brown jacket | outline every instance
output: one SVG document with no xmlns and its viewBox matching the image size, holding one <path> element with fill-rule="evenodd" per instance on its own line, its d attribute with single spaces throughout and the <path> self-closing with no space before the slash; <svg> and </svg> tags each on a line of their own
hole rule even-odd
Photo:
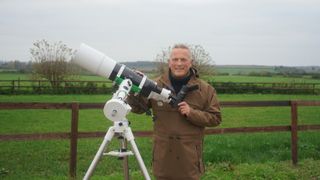
<svg viewBox="0 0 320 180">
<path fill-rule="evenodd" d="M 202 159 L 202 155 L 204 131 L 206 126 L 211 126 L 211 127 L 219 125 L 221 121 L 221 116 L 219 103 L 217 99 L 215 89 L 210 85 L 194 76 L 193 75 L 187 85 L 198 85 L 199 89 L 188 93 L 184 99 L 189 105 L 191 107 L 191 111 L 188 117 L 181 115 L 177 108 L 173 108 L 169 104 L 154 100 L 148 100 L 144 98 L 134 97 L 139 98 L 140 105 L 137 104 L 137 99 L 135 101 L 132 96 L 128 98 L 128 102 L 132 107 L 132 112 L 139 113 L 143 113 L 146 108 L 151 108 L 155 117 L 154 128 L 153 163 L 153 174 L 159 179 L 199 179 L 201 175 L 204 171 L 204 167 Z M 156 80 L 159 86 L 172 89 L 167 73 Z M 145 107 L 144 108 L 140 107 L 142 103 Z"/>
</svg>

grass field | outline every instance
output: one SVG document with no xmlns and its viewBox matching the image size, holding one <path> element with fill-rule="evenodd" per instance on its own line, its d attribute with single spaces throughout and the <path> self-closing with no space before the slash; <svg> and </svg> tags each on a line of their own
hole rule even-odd
<svg viewBox="0 0 320 180">
<path fill-rule="evenodd" d="M 269 72 L 274 73 L 276 72 L 274 67 L 270 66 L 235 66 L 229 65 L 231 66 L 227 66 L 219 65 L 221 66 L 217 66 L 215 69 L 218 73 L 222 73 L 237 74 L 247 74 L 251 72 Z"/>
<path fill-rule="evenodd" d="M 285 132 L 273 133 L 233 134 L 206 136 L 205 141 L 204 158 L 207 169 L 204 179 L 320 179 L 320 132 L 311 131 L 309 132 L 299 132 L 299 164 L 296 168 L 291 165 L 290 134 Z M 69 141 L 65 140 L 49 140 L 47 141 L 22 141 L 0 142 L 0 179 L 68 179 Z M 0 134 L 48 132 L 69 132 L 71 112 L 67 110 L 0 110 Z M 269 107 L 267 108 L 222 108 L 223 122 L 220 127 L 233 127 L 275 125 L 290 125 L 290 107 Z M 70 102 L 74 101 L 83 102 L 98 102 L 102 103 L 109 99 L 111 95 L 26 95 L 8 96 L 0 95 L 0 102 Z M 81 110 L 79 117 L 79 131 L 105 131 L 112 123 L 105 119 L 101 110 Z M 77 173 L 80 179 L 87 169 L 102 140 L 98 138 L 92 139 L 79 139 L 78 144 L 78 166 Z M 232 95 L 224 94 L 219 96 L 220 101 L 246 101 L 269 100 L 320 100 L 320 96 L 304 95 Z M 121 161 L 109 157 L 103 159 L 96 168 L 94 179 L 123 179 Z M 299 124 L 320 124 L 320 107 L 299 107 Z M 150 117 L 130 113 L 127 118 L 132 122 L 131 126 L 133 130 L 152 130 L 152 121 Z M 152 140 L 148 138 L 137 138 L 137 144 L 147 167 L 151 168 L 151 152 Z M 135 158 L 129 157 L 132 179 L 142 179 Z M 117 141 L 113 141 L 110 149 L 118 148 Z"/>
<path fill-rule="evenodd" d="M 249 76 L 239 75 L 232 75 L 228 76 L 219 76 L 205 77 L 207 76 L 201 77 L 207 80 L 213 80 L 217 82 L 274 82 L 293 83 L 320 83 L 320 79 L 311 79 L 310 76 L 298 77 L 286 77 L 282 76 L 262 77 Z M 26 80 L 30 79 L 30 75 L 26 74 L 16 73 L 0 73 L 0 80 L 16 80 L 20 79 L 21 80 Z M 98 76 L 82 75 L 78 77 L 77 76 L 77 80 L 90 81 L 103 81 L 106 79 L 105 78 Z M 152 74 L 148 74 L 148 77 L 152 78 L 152 77 L 156 76 Z"/>
<path fill-rule="evenodd" d="M 299 78 L 293 77 L 285 77 L 281 76 L 263 77 L 247 76 L 237 75 L 233 75 L 229 76 L 217 76 L 206 78 L 208 80 L 213 80 L 217 82 L 252 82 L 259 83 L 257 82 L 276 83 L 316 83 L 320 83 L 320 80 L 318 79 L 312 79 L 308 76 L 303 77 Z"/>
</svg>

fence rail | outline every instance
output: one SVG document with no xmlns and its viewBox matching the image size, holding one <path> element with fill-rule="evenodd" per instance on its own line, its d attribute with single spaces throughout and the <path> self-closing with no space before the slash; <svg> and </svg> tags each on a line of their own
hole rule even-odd
<svg viewBox="0 0 320 180">
<path fill-rule="evenodd" d="M 71 109 L 71 125 L 70 132 L 62 132 L 58 133 L 54 132 L 46 133 L 20 134 L 0 134 L 0 141 L 25 140 L 34 140 L 57 139 L 70 139 L 70 150 L 69 173 L 70 177 L 76 177 L 77 155 L 77 140 L 80 138 L 90 138 L 103 137 L 106 132 L 97 131 L 95 132 L 79 132 L 78 130 L 79 110 L 84 109 L 102 109 L 104 105 L 103 103 L 76 103 L 78 102 L 70 103 L 10 103 L 0 102 L 0 110 L 34 109 Z M 298 106 L 320 106 L 320 101 L 242 101 L 240 102 L 221 102 L 221 106 L 230 108 L 239 107 L 268 107 L 287 106 L 291 107 L 291 124 L 286 126 L 272 126 L 250 127 L 220 128 L 209 128 L 205 130 L 205 135 L 236 133 L 245 133 L 268 132 L 276 132 L 291 131 L 291 147 L 292 163 L 297 165 L 298 159 L 298 131 L 315 130 L 320 130 L 320 124 L 306 125 L 298 125 Z M 152 131 L 135 131 L 134 134 L 137 137 L 152 137 Z"/>
<path fill-rule="evenodd" d="M 109 93 L 113 90 L 111 81 L 62 81 L 52 82 L 58 87 L 53 88 L 50 82 L 46 80 L 0 80 L 0 94 L 25 94 L 29 93 L 40 94 L 76 94 L 74 93 L 82 94 L 96 94 Z M 260 93 L 295 94 L 320 94 L 320 83 L 288 83 L 280 82 L 276 83 L 258 82 L 220 82 L 208 81 L 208 83 L 215 87 L 219 93 Z"/>
</svg>

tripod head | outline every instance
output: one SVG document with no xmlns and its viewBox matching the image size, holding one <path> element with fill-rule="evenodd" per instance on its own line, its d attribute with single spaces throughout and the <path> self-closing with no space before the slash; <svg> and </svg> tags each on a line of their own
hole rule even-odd
<svg viewBox="0 0 320 180">
<path fill-rule="evenodd" d="M 129 79 L 124 79 L 120 84 L 118 89 L 113 95 L 112 99 L 108 100 L 105 105 L 103 111 L 105 116 L 110 120 L 114 122 L 121 121 L 123 121 L 128 113 L 132 110 L 131 109 L 130 105 L 125 102 L 129 93 L 131 90 L 133 85 L 131 80 Z"/>
</svg>

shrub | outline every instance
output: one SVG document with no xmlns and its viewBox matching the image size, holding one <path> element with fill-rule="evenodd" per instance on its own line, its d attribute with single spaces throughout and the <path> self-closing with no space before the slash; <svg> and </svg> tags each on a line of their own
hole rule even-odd
<svg viewBox="0 0 320 180">
<path fill-rule="evenodd" d="M 314 74 L 310 77 L 313 79 L 320 79 L 320 74 Z"/>
</svg>

